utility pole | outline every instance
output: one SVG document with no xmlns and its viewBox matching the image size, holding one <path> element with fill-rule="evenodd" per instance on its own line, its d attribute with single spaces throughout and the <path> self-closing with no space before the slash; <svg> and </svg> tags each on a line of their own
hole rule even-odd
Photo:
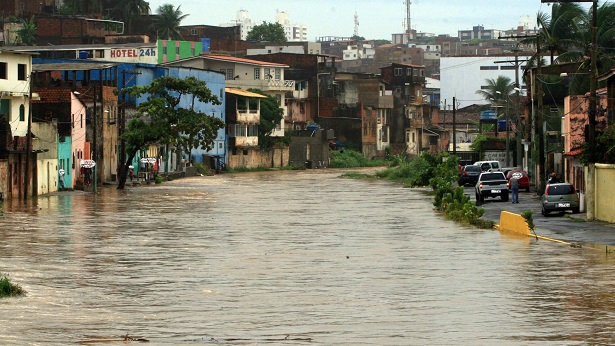
<svg viewBox="0 0 615 346">
<path fill-rule="evenodd" d="M 590 86 L 590 93 L 588 119 L 589 122 L 586 141 L 588 145 L 587 149 L 589 152 L 588 158 L 589 164 L 586 180 L 586 206 L 587 219 L 595 219 L 595 192 L 594 188 L 595 176 L 595 167 L 596 157 L 595 153 L 596 147 L 595 142 L 596 138 L 595 134 L 597 105 L 597 96 L 596 94 L 597 82 L 597 2 L 598 1 L 594 0 L 592 7 L 592 34 L 591 57 Z"/>
<path fill-rule="evenodd" d="M 453 155 L 456 155 L 456 97 L 453 97 Z"/>
<path fill-rule="evenodd" d="M 28 107 L 28 118 L 27 122 L 26 145 L 26 157 L 24 177 L 24 202 L 27 203 L 28 195 L 28 187 L 30 184 L 30 169 L 32 137 L 31 129 L 32 123 L 32 88 L 33 84 L 32 82 L 33 74 L 30 70 L 29 79 L 29 84 Z"/>
</svg>

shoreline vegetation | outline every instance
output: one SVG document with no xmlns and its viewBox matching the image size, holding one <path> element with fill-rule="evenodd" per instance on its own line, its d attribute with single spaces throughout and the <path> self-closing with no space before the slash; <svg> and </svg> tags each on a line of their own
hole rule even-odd
<svg viewBox="0 0 615 346">
<path fill-rule="evenodd" d="M 0 298 L 7 297 L 20 296 L 25 295 L 25 291 L 18 285 L 11 282 L 10 281 L 6 275 L 2 274 L 0 274 Z"/>
</svg>

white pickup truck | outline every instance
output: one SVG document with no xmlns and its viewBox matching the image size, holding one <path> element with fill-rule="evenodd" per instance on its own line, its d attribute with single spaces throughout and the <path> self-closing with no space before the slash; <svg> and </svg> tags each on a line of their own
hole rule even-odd
<svg viewBox="0 0 615 346">
<path fill-rule="evenodd" d="M 502 201 L 509 201 L 509 190 L 510 186 L 508 181 L 502 172 L 482 172 L 479 177 L 475 186 L 476 204 L 479 205 L 483 203 L 485 198 L 492 197 L 501 197 Z"/>
</svg>

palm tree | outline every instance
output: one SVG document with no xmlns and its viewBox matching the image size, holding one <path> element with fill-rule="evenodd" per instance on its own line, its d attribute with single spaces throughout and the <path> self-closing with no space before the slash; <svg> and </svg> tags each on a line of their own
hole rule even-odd
<svg viewBox="0 0 615 346">
<path fill-rule="evenodd" d="M 493 104 L 501 104 L 505 103 L 510 95 L 514 91 L 514 86 L 509 77 L 503 76 L 498 76 L 497 79 L 486 79 L 487 86 L 486 89 L 476 91 L 476 95 L 477 94 L 481 96 L 486 100 Z"/>
<path fill-rule="evenodd" d="M 611 3 L 605 3 L 597 9 L 596 41 L 597 39 L 597 66 L 598 74 L 605 73 L 615 66 L 615 5 Z M 574 34 L 574 44 L 573 48 L 560 55 L 557 60 L 563 62 L 581 62 L 580 70 L 583 72 L 589 72 L 592 43 L 592 8 L 581 14 L 579 18 L 579 23 Z"/>
<path fill-rule="evenodd" d="M 552 5 L 551 16 L 541 12 L 538 14 L 537 21 L 541 29 L 539 33 L 539 37 L 541 49 L 550 53 L 551 63 L 552 65 L 556 54 L 562 54 L 569 50 L 575 43 L 574 39 L 580 18 L 584 14 L 581 6 L 577 3 L 565 2 L 567 3 L 556 3 Z"/>
<path fill-rule="evenodd" d="M 127 33 L 133 33 L 134 28 L 133 27 L 135 20 L 139 18 L 143 14 L 148 14 L 150 10 L 150 7 L 148 2 L 144 0 L 124 0 L 118 2 L 116 6 L 114 7 L 114 11 L 117 11 L 122 14 L 122 18 L 127 22 Z"/>
<path fill-rule="evenodd" d="M 187 14 L 183 14 L 180 9 L 181 5 L 175 9 L 173 5 L 169 4 L 160 5 L 156 11 L 158 16 L 154 25 L 159 38 L 170 40 L 181 40 L 182 38 L 179 29 L 181 21 L 189 15 Z"/>
</svg>

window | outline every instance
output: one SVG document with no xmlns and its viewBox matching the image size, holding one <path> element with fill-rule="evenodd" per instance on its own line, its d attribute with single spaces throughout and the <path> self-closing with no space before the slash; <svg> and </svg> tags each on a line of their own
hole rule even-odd
<svg viewBox="0 0 615 346">
<path fill-rule="evenodd" d="M 7 79 L 7 63 L 5 62 L 0 62 L 0 79 Z"/>
<path fill-rule="evenodd" d="M 411 68 L 407 68 L 406 71 L 406 76 L 411 76 L 412 74 L 412 70 Z"/>
<path fill-rule="evenodd" d="M 23 104 L 21 106 L 20 104 L 19 111 L 19 120 L 21 121 L 25 121 L 25 108 Z"/>
<path fill-rule="evenodd" d="M 26 65 L 24 64 L 18 64 L 18 80 L 24 81 L 27 79 L 26 74 Z"/>
<path fill-rule="evenodd" d="M 260 79 L 260 68 L 254 68 L 254 79 L 256 80 Z"/>
<path fill-rule="evenodd" d="M 403 69 L 401 68 L 394 68 L 394 76 L 402 76 L 403 74 Z"/>
<path fill-rule="evenodd" d="M 192 28 L 191 31 L 191 35 L 193 36 L 197 36 L 198 34 L 198 30 L 194 28 Z"/>
<path fill-rule="evenodd" d="M 233 69 L 228 69 L 226 72 L 227 80 L 233 80 L 234 78 Z"/>
<path fill-rule="evenodd" d="M 276 68 L 275 71 L 275 79 L 277 80 L 281 80 L 281 70 L 280 68 Z"/>
<path fill-rule="evenodd" d="M 265 68 L 264 71 L 264 76 L 266 80 L 271 79 L 272 77 L 270 73 L 270 69 L 269 68 Z"/>
</svg>

